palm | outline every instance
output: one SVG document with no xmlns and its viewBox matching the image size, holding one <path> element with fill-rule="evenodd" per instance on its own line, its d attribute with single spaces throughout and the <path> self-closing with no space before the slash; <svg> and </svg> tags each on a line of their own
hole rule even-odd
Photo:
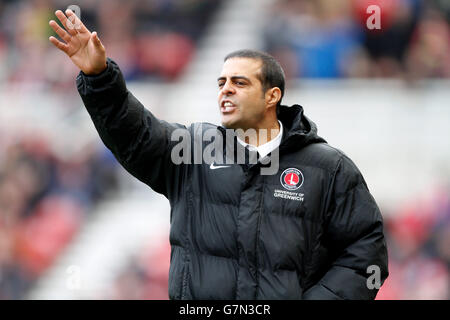
<svg viewBox="0 0 450 320">
<path fill-rule="evenodd" d="M 79 34 L 71 39 L 71 41 L 67 43 L 69 47 L 67 54 L 71 59 L 75 65 L 76 65 L 82 70 L 87 70 L 92 69 L 96 62 L 102 60 L 102 52 L 98 52 L 98 50 L 95 46 L 91 38 L 91 33 L 85 33 L 83 34 Z"/>
<path fill-rule="evenodd" d="M 55 13 L 66 29 L 61 28 L 53 19 L 49 24 L 64 41 L 62 42 L 53 37 L 50 37 L 50 41 L 58 48 L 62 51 L 67 54 L 75 65 L 87 74 L 95 74 L 101 72 L 106 66 L 106 54 L 104 48 L 96 34 L 92 34 L 72 12 L 66 10 L 66 12 L 70 18 L 74 19 L 76 28 L 72 25 L 66 16 L 59 10 Z"/>
</svg>

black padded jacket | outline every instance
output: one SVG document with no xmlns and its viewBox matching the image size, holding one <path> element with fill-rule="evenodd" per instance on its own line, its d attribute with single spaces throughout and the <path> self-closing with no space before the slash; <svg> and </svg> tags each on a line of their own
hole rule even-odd
<svg viewBox="0 0 450 320">
<path fill-rule="evenodd" d="M 108 68 L 98 76 L 86 76 L 81 71 L 77 78 L 77 88 L 102 140 L 129 173 L 169 199 L 171 207 L 170 226 L 171 260 L 169 274 L 169 298 L 177 299 L 374 299 L 379 287 L 372 284 L 374 278 L 381 285 L 388 275 L 388 260 L 381 213 L 358 168 L 344 153 L 332 147 L 318 136 L 315 124 L 305 116 L 301 106 L 280 106 L 278 119 L 283 123 L 284 132 L 279 149 L 279 170 L 274 175 L 262 175 L 259 169 L 263 166 L 260 162 L 216 166 L 213 171 L 210 164 L 175 164 L 171 159 L 171 151 L 176 143 L 170 138 L 175 129 L 186 129 L 192 137 L 200 137 L 208 129 L 225 130 L 221 127 L 206 123 L 185 126 L 159 120 L 150 112 L 128 91 L 122 74 L 116 63 L 108 58 Z"/>
</svg>

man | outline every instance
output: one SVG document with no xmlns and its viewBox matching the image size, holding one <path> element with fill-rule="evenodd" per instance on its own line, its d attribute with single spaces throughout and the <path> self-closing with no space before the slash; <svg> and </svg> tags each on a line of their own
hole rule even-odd
<svg viewBox="0 0 450 320">
<path fill-rule="evenodd" d="M 96 33 L 92 33 L 69 11 L 57 11 L 56 15 L 65 27 L 69 16 L 79 28 L 61 28 L 52 20 L 49 24 L 65 42 L 50 37 L 51 42 L 69 56 L 81 71 L 77 78 L 78 90 L 101 138 L 123 166 L 134 176 L 168 198 L 171 204 L 170 229 L 171 259 L 168 296 L 172 299 L 374 299 L 379 287 L 387 277 L 387 253 L 383 231 L 382 216 L 359 171 L 350 159 L 317 136 L 316 125 L 304 115 L 302 107 L 296 105 L 289 107 L 280 104 L 284 93 L 284 77 L 282 69 L 272 57 L 255 51 L 237 51 L 227 57 L 218 80 L 218 99 L 222 120 L 222 127 L 208 124 L 184 126 L 159 120 L 141 105 L 127 89 L 118 65 L 106 56 L 105 50 Z M 188 161 L 175 165 L 172 152 L 176 144 L 171 135 L 178 130 L 183 130 L 192 138 L 202 137 L 206 130 L 213 130 L 224 138 L 230 129 L 242 132 L 251 129 L 256 131 L 256 139 L 245 139 L 245 134 L 234 138 L 232 144 L 246 146 L 244 161 L 236 162 L 236 149 L 228 153 L 224 143 L 223 161 L 196 164 Z M 266 160 L 273 154 L 279 154 L 268 162 L 278 162 L 276 174 L 264 175 L 260 171 L 269 165 Z M 259 161 L 249 162 L 251 152 L 258 153 Z M 185 150 L 183 155 L 191 161 L 192 154 Z M 271 131 L 266 135 L 261 134 L 265 130 Z"/>
</svg>

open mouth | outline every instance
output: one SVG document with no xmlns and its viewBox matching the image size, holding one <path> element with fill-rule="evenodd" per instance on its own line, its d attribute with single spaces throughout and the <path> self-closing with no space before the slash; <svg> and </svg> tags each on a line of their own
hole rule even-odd
<svg viewBox="0 0 450 320">
<path fill-rule="evenodd" d="M 221 104 L 220 111 L 223 113 L 228 113 L 233 112 L 236 108 L 236 107 L 232 102 L 227 100 L 228 101 L 223 101 Z"/>
</svg>

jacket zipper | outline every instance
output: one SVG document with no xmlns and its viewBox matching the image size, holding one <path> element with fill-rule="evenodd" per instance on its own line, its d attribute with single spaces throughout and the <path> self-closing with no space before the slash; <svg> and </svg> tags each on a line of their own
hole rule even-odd
<svg viewBox="0 0 450 320">
<path fill-rule="evenodd" d="M 260 228 L 262 217 L 263 212 L 264 200 L 265 184 L 264 177 L 262 177 L 263 181 L 262 182 L 262 192 L 261 196 L 259 213 L 256 233 L 256 237 L 255 241 L 256 243 L 255 250 L 256 248 L 255 256 L 256 264 L 255 268 L 256 278 L 256 286 L 255 299 L 259 298 L 258 297 L 259 283 L 259 250 Z"/>
</svg>

